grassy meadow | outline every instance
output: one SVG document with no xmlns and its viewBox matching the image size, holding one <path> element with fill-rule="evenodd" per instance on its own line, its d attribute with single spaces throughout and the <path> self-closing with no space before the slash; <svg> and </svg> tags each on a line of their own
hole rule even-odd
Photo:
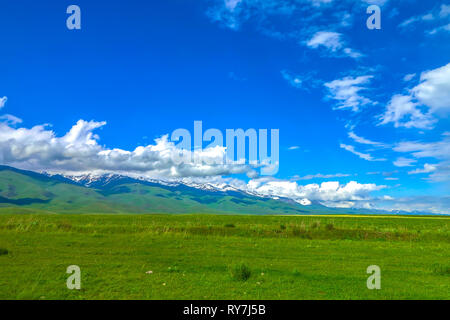
<svg viewBox="0 0 450 320">
<path fill-rule="evenodd" d="M 450 219 L 445 217 L 356 216 L 243 216 L 221 215 L 74 215 L 14 214 L 2 213 L 0 217 L 0 299 L 450 299 Z M 66 267 L 77 264 L 81 269 L 81 290 L 69 290 L 66 286 Z M 381 290 L 368 290 L 366 285 L 368 265 L 378 265 L 381 269 Z"/>
</svg>

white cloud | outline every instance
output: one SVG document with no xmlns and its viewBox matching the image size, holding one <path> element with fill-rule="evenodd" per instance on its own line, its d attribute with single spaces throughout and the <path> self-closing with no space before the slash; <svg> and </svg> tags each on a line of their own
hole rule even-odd
<svg viewBox="0 0 450 320">
<path fill-rule="evenodd" d="M 346 77 L 342 79 L 338 79 L 324 84 L 327 89 L 331 92 L 328 97 L 338 101 L 337 109 L 350 109 L 355 112 L 359 111 L 361 106 L 371 105 L 375 104 L 374 102 L 364 96 L 360 95 L 360 91 L 368 89 L 361 85 L 368 84 L 373 76 L 366 75 L 368 76 L 360 76 L 355 78 L 351 77 Z"/>
<path fill-rule="evenodd" d="M 439 114 L 445 114 L 450 113 L 450 62 L 447 65 L 430 71 L 423 72 L 420 77 L 421 83 L 412 89 L 412 94 L 423 104 L 429 107 L 431 112 Z"/>
<path fill-rule="evenodd" d="M 318 173 L 320 174 L 315 174 L 307 175 L 302 177 L 298 176 L 294 176 L 291 180 L 295 181 L 298 180 L 303 180 L 322 179 L 326 179 L 344 177 L 348 177 L 352 175 L 348 174 L 344 174 L 340 173 L 334 174 L 322 174 Z"/>
<path fill-rule="evenodd" d="M 324 4 L 329 4 L 333 2 L 333 0 L 308 0 L 315 6 L 320 6 Z"/>
<path fill-rule="evenodd" d="M 411 73 L 413 74 L 408 74 L 404 76 L 403 80 L 406 82 L 408 82 L 412 80 L 414 77 L 415 79 L 416 73 Z"/>
<path fill-rule="evenodd" d="M 373 4 L 375 5 L 382 6 L 388 2 L 390 0 L 362 0 L 365 2 L 369 4 Z"/>
<path fill-rule="evenodd" d="M 300 76 L 294 75 L 285 70 L 282 70 L 281 73 L 284 79 L 293 87 L 298 88 L 302 88 L 303 81 L 302 80 Z"/>
<path fill-rule="evenodd" d="M 415 16 L 411 17 L 404 21 L 400 24 L 399 25 L 400 28 L 405 29 L 408 27 L 413 27 L 416 23 L 423 22 L 432 21 L 436 18 L 431 12 L 429 13 L 418 16 Z"/>
<path fill-rule="evenodd" d="M 398 167 L 409 167 L 413 165 L 413 163 L 416 163 L 417 161 L 418 160 L 403 157 L 399 157 L 396 161 L 393 162 L 394 165 Z"/>
<path fill-rule="evenodd" d="M 398 94 L 393 96 L 386 108 L 385 113 L 379 116 L 380 125 L 394 123 L 395 127 L 400 127 L 426 129 L 432 129 L 437 121 L 432 115 L 445 116 L 450 113 L 450 63 L 442 67 L 432 70 L 423 72 L 420 77 L 420 83 L 410 90 L 408 94 Z"/>
<path fill-rule="evenodd" d="M 411 153 L 414 157 L 419 158 L 433 158 L 445 160 L 450 160 L 450 137 L 445 135 L 443 140 L 435 142 L 426 142 L 408 141 L 400 142 L 394 147 L 394 151 L 399 152 L 406 152 Z"/>
<path fill-rule="evenodd" d="M 329 54 L 336 57 L 345 56 L 353 58 L 357 58 L 362 57 L 362 54 L 350 48 L 346 47 L 345 43 L 342 39 L 342 34 L 337 32 L 327 31 L 319 31 L 314 34 L 306 43 L 307 46 L 314 49 L 317 49 L 321 47 L 326 49 Z"/>
<path fill-rule="evenodd" d="M 404 21 L 398 27 L 404 30 L 415 28 L 415 26 L 421 24 L 419 25 L 423 27 L 425 23 L 427 28 L 434 25 L 433 29 L 424 31 L 431 35 L 435 34 L 440 31 L 450 31 L 450 24 L 438 26 L 436 26 L 437 24 L 447 20 L 450 15 L 450 5 L 442 5 L 434 9 L 430 12 L 425 14 L 411 17 Z"/>
<path fill-rule="evenodd" d="M 377 202 L 377 206 L 381 209 L 384 209 L 389 211 L 398 210 L 406 211 L 411 212 L 416 211 L 428 213 L 450 214 L 450 197 L 441 197 L 419 196 L 415 196 L 413 197 L 408 197 L 391 199 L 387 198 L 381 199 Z"/>
<path fill-rule="evenodd" d="M 296 150 L 300 148 L 299 146 L 292 146 L 287 149 L 289 150 Z"/>
<path fill-rule="evenodd" d="M 408 172 L 408 174 L 416 174 L 429 173 L 435 171 L 436 171 L 437 167 L 434 165 L 432 165 L 427 163 L 425 164 L 423 169 L 418 169 Z"/>
<path fill-rule="evenodd" d="M 252 17 L 258 17 L 260 21 L 267 21 L 271 15 L 282 15 L 289 16 L 295 9 L 297 4 L 288 1 L 272 0 L 217 0 L 211 1 L 212 5 L 208 9 L 206 15 L 214 22 L 216 22 L 232 30 L 239 30 L 242 24 L 247 21 Z M 275 30 L 274 34 L 279 34 Z"/>
<path fill-rule="evenodd" d="M 408 153 L 415 158 L 418 159 L 432 158 L 441 162 L 432 165 L 426 164 L 423 169 L 411 171 L 410 174 L 425 173 L 432 173 L 428 176 L 428 180 L 436 182 L 450 181 L 450 137 L 444 134 L 442 141 L 429 142 L 407 141 L 401 142 L 396 145 L 393 150 L 397 152 Z"/>
<path fill-rule="evenodd" d="M 377 159 L 375 158 L 371 155 L 366 153 L 362 153 L 355 150 L 354 146 L 344 144 L 340 144 L 340 147 L 352 153 L 365 160 L 370 161 L 386 161 L 386 159 Z"/>
<path fill-rule="evenodd" d="M 440 10 L 439 14 L 440 18 L 444 18 L 450 15 L 450 5 L 443 4 L 443 6 L 442 4 Z"/>
<path fill-rule="evenodd" d="M 226 155 L 226 147 L 216 147 L 193 152 L 193 151 L 179 149 L 165 136 L 155 140 L 155 145 L 140 146 L 131 151 L 114 148 L 110 149 L 98 144 L 98 136 L 93 131 L 104 126 L 107 122 L 86 121 L 80 120 L 63 137 L 57 137 L 53 131 L 49 130 L 44 126 L 36 126 L 30 129 L 24 128 L 11 128 L 7 122 L 0 122 L 0 163 L 26 169 L 38 171 L 43 170 L 52 172 L 71 173 L 111 172 L 151 178 L 174 178 L 215 176 L 237 174 L 242 173 L 250 176 L 254 175 L 254 171 L 250 166 L 234 163 L 228 163 L 223 160 Z M 191 159 L 196 156 L 200 161 L 183 161 L 183 159 Z"/>
<path fill-rule="evenodd" d="M 356 142 L 362 144 L 370 145 L 380 147 L 386 147 L 386 145 L 384 143 L 373 141 L 357 135 L 352 131 L 351 130 L 348 134 L 348 136 Z"/>
<path fill-rule="evenodd" d="M 5 115 L 0 116 L 0 122 L 4 122 L 8 123 L 12 125 L 19 124 L 23 122 L 23 120 L 15 116 L 9 114 L 5 114 Z"/>
<path fill-rule="evenodd" d="M 7 97 L 5 96 L 1 98 L 0 99 L 0 109 L 4 107 L 7 101 Z"/>
<path fill-rule="evenodd" d="M 300 185 L 292 181 L 259 178 L 261 179 L 250 180 L 248 184 L 248 190 L 259 194 L 271 196 L 286 197 L 299 201 L 306 198 L 311 200 L 335 202 L 342 201 L 358 201 L 370 199 L 370 193 L 385 188 L 385 186 L 380 186 L 373 184 L 361 184 L 355 181 L 352 181 L 346 184 L 341 184 L 335 181 L 328 182 L 324 182 L 320 184 L 316 184 Z"/>
<path fill-rule="evenodd" d="M 393 122 L 395 127 L 417 128 L 424 129 L 431 129 L 436 121 L 430 114 L 422 112 L 418 103 L 413 101 L 413 97 L 406 95 L 394 95 L 388 105 L 387 105 L 385 113 L 379 116 L 380 121 L 381 119 L 380 125 L 387 124 Z"/>
<path fill-rule="evenodd" d="M 450 32 L 450 24 L 448 24 L 438 27 L 435 28 L 429 31 L 428 30 L 428 34 L 433 35 L 439 32 L 443 31 Z"/>
<path fill-rule="evenodd" d="M 342 34 L 335 32 L 320 31 L 316 33 L 315 33 L 311 39 L 305 44 L 310 47 L 316 49 L 321 46 L 322 46 L 334 52 L 342 48 L 343 44 L 342 45 L 341 38 Z"/>
<path fill-rule="evenodd" d="M 224 0 L 225 6 L 230 12 L 234 11 L 237 6 L 243 1 L 241 0 Z"/>
<path fill-rule="evenodd" d="M 281 73 L 282 77 L 287 81 L 289 85 L 295 88 L 309 91 L 312 87 L 313 88 L 319 87 L 323 85 L 322 81 L 316 78 L 315 73 L 316 72 L 309 72 L 301 75 L 295 74 L 286 70 L 282 70 Z"/>
</svg>

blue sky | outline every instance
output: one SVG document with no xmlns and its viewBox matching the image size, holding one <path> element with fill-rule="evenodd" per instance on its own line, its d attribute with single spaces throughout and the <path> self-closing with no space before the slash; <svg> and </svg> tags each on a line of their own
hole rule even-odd
<svg viewBox="0 0 450 320">
<path fill-rule="evenodd" d="M 271 178 L 256 178 L 252 185 L 260 192 L 315 199 L 341 206 L 354 205 L 449 212 L 450 170 L 450 1 L 382 0 L 369 1 L 305 0 L 273 0 L 85 1 L 72 1 L 21 1 L 2 3 L 0 13 L 0 99 L 0 113 L 4 139 L 0 137 L 1 163 L 36 170 L 63 170 L 71 172 L 118 168 L 109 164 L 103 168 L 61 163 L 54 148 L 78 145 L 77 155 L 91 155 L 114 149 L 131 151 L 140 146 L 155 145 L 154 140 L 179 128 L 193 129 L 193 121 L 202 120 L 204 128 L 280 129 L 280 163 L 278 175 Z M 241 184 L 250 181 L 243 170 L 201 172 L 185 173 L 181 178 Z M 67 30 L 66 7 L 76 3 L 81 9 L 82 30 Z M 366 8 L 372 3 L 381 6 L 381 30 L 368 30 Z M 87 122 L 79 123 L 76 140 L 70 140 L 66 134 L 81 118 Z M 317 184 L 318 194 L 305 192 L 305 186 Z M 163 169 L 157 168 L 157 176 L 170 178 Z M 86 151 L 92 144 L 98 149 Z"/>
</svg>

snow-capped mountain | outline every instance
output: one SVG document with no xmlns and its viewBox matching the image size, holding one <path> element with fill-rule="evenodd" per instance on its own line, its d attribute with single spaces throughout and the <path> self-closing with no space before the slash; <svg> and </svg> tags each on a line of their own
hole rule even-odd
<svg viewBox="0 0 450 320">
<path fill-rule="evenodd" d="M 200 190 L 211 192 L 221 192 L 225 193 L 232 192 L 240 193 L 261 198 L 265 198 L 284 201 L 284 202 L 295 203 L 305 206 L 310 206 L 313 202 L 306 198 L 298 199 L 292 199 L 277 195 L 262 194 L 254 191 L 241 188 L 224 183 L 205 183 L 189 182 L 178 180 L 171 180 L 171 181 L 156 179 L 151 179 L 143 177 L 131 177 L 124 175 L 110 173 L 106 174 L 94 174 L 92 173 L 80 175 L 52 174 L 45 172 L 42 173 L 53 177 L 58 176 L 89 188 L 96 188 L 105 186 L 112 183 L 127 180 L 131 182 L 143 182 L 172 187 L 183 186 L 194 188 Z"/>
</svg>

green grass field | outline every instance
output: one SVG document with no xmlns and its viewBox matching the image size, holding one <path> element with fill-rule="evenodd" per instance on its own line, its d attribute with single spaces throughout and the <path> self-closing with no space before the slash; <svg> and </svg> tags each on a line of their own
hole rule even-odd
<svg viewBox="0 0 450 320">
<path fill-rule="evenodd" d="M 445 217 L 272 216 L 180 215 L 36 215 L 0 214 L 0 299 L 450 299 L 450 219 Z M 81 269 L 81 290 L 68 290 L 66 286 L 66 267 L 77 264 Z M 368 265 L 378 265 L 381 269 L 381 290 L 368 290 L 366 285 Z"/>
</svg>

